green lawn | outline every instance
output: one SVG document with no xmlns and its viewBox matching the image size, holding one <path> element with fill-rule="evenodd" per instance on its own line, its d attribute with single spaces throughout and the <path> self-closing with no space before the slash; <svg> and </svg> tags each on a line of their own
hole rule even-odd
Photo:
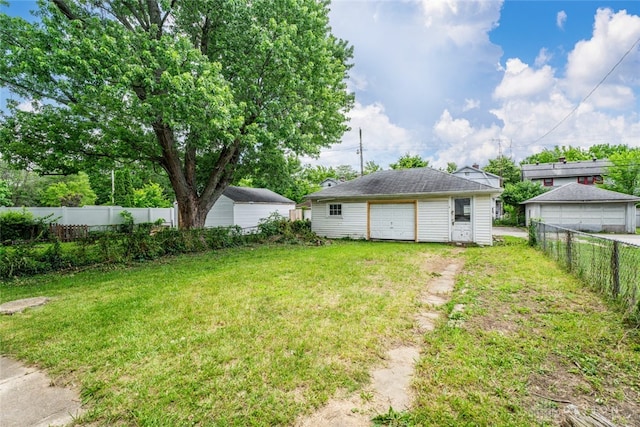
<svg viewBox="0 0 640 427">
<path fill-rule="evenodd" d="M 631 409 L 640 414 L 640 338 L 637 329 L 625 328 L 619 315 L 589 290 L 522 241 L 507 239 L 506 246 L 460 250 L 446 245 L 352 242 L 338 242 L 324 247 L 255 247 L 167 259 L 135 267 L 87 271 L 73 275 L 50 275 L 1 284 L 0 301 L 43 295 L 55 298 L 50 304 L 18 315 L 0 318 L 1 352 L 47 369 L 57 383 L 77 383 L 90 410 L 83 421 L 109 425 L 290 425 L 301 415 L 321 406 L 340 389 L 356 393 L 368 384 L 370 368 L 380 366 L 386 347 L 415 340 L 414 315 L 419 309 L 418 295 L 432 275 L 432 267 L 444 257 L 462 257 L 467 263 L 459 277 L 451 303 L 443 307 L 444 317 L 436 330 L 425 335 L 415 382 L 415 409 L 402 419 L 417 425 L 528 425 L 552 421 L 557 412 L 552 402 L 534 395 L 563 396 L 616 411 L 623 421 Z M 467 304 L 455 322 L 447 322 L 446 314 L 457 303 Z"/>
</svg>

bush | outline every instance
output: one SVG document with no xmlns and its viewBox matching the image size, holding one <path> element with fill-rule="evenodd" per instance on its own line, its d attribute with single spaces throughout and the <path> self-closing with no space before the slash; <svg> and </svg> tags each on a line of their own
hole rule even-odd
<svg viewBox="0 0 640 427">
<path fill-rule="evenodd" d="M 100 263 L 109 264 L 151 260 L 167 255 L 173 255 L 234 247 L 264 241 L 290 243 L 310 243 L 319 244 L 324 242 L 311 231 L 311 224 L 308 220 L 291 222 L 284 218 L 274 215 L 261 223 L 259 227 L 260 232 L 247 234 L 238 226 L 201 229 L 181 230 L 166 228 L 157 229 L 150 223 L 133 225 L 129 223 L 124 232 L 111 229 L 104 231 L 92 231 L 89 236 L 74 243 L 62 243 L 55 241 L 44 249 L 40 249 L 32 243 L 23 243 L 0 251 L 0 278 L 36 274 Z"/>
<path fill-rule="evenodd" d="M 17 241 L 30 241 L 40 239 L 48 238 L 48 223 L 49 217 L 35 219 L 31 212 L 24 210 L 22 211 L 9 211 L 0 213 L 0 241 L 3 244 L 11 244 Z"/>
</svg>

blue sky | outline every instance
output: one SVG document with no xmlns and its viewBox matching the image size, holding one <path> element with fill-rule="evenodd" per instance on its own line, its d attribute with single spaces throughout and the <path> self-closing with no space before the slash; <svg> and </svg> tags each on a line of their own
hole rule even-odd
<svg viewBox="0 0 640 427">
<path fill-rule="evenodd" d="M 584 103 L 580 102 L 640 37 L 640 1 L 514 1 L 482 0 L 363 1 L 337 0 L 332 3 L 331 22 L 334 34 L 351 42 L 355 49 L 355 64 L 349 85 L 356 94 L 357 105 L 351 113 L 351 131 L 344 136 L 343 143 L 324 151 L 317 163 L 328 165 L 348 164 L 359 168 L 357 128 L 362 128 L 365 161 L 372 160 L 384 167 L 405 153 L 418 154 L 440 168 L 453 161 L 460 166 L 476 162 L 482 165 L 500 153 L 513 156 L 516 161 L 545 148 L 560 145 L 588 146 L 599 143 L 640 145 L 640 46 L 636 46 L 610 76 Z M 563 120 L 575 108 L 574 113 L 546 137 L 540 138 Z"/>
<path fill-rule="evenodd" d="M 345 134 L 341 143 L 323 151 L 319 159 L 304 159 L 305 162 L 330 166 L 346 164 L 359 168 L 358 129 L 362 127 L 365 161 L 372 160 L 384 167 L 405 153 L 418 154 L 440 168 L 453 161 L 460 166 L 477 162 L 482 165 L 500 153 L 512 156 L 517 161 L 544 148 L 559 145 L 588 146 L 599 143 L 640 145 L 640 42 L 633 48 L 611 74 L 585 102 L 580 102 L 603 78 L 640 38 L 640 1 L 393 0 L 376 1 L 333 0 L 330 17 L 333 33 L 354 45 L 355 56 L 348 87 L 356 94 L 356 106 L 350 113 L 352 131 Z M 36 5 L 34 1 L 13 1 L 6 10 L 9 14 L 23 16 Z M 560 123 L 557 129 L 544 136 Z"/>
</svg>

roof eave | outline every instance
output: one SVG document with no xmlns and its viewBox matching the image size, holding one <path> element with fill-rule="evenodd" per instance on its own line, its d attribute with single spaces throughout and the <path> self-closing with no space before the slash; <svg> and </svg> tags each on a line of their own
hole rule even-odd
<svg viewBox="0 0 640 427">
<path fill-rule="evenodd" d="M 490 190 L 466 190 L 444 191 L 424 193 L 405 193 L 383 194 L 369 194 L 347 195 L 321 195 L 315 196 L 311 194 L 304 197 L 313 200 L 359 199 L 409 199 L 429 197 L 437 197 L 455 195 L 500 195 L 504 190 L 500 188 L 494 188 Z"/>
</svg>

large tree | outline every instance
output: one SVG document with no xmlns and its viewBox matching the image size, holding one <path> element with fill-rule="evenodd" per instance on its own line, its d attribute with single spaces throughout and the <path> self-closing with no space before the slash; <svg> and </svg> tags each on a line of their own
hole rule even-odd
<svg viewBox="0 0 640 427">
<path fill-rule="evenodd" d="M 400 157 L 397 162 L 389 164 L 390 169 L 404 169 L 417 168 L 428 167 L 429 161 L 424 159 L 418 155 L 411 155 L 410 153 L 406 153 L 406 154 Z"/>
<path fill-rule="evenodd" d="M 32 23 L 0 13 L 0 83 L 22 97 L 32 100 L 32 110 L 19 109 L 16 101 L 8 103 L 9 112 L 0 119 L 0 146 L 4 159 L 17 167 L 32 166 L 43 172 L 70 173 L 89 167 L 110 170 L 116 162 L 158 164 L 167 172 L 179 206 L 180 223 L 184 227 L 202 226 L 210 208 L 230 183 L 259 164 L 281 164 L 284 156 L 301 154 L 314 155 L 322 148 L 338 141 L 346 129 L 346 115 L 353 101 L 344 84 L 353 50 L 330 33 L 327 2 L 315 0 L 203 0 L 183 1 L 171 0 L 119 1 L 53 0 L 39 3 L 38 19 Z"/>
<path fill-rule="evenodd" d="M 482 169 L 488 172 L 500 176 L 502 179 L 502 186 L 506 188 L 507 184 L 517 184 L 521 179 L 521 173 L 520 169 L 511 158 L 504 156 L 500 156 L 489 160 L 487 165 Z"/>
<path fill-rule="evenodd" d="M 640 196 L 640 149 L 633 149 L 613 154 L 609 157 L 612 165 L 607 168 L 605 180 L 602 186 L 607 189 L 636 196 Z"/>
</svg>

